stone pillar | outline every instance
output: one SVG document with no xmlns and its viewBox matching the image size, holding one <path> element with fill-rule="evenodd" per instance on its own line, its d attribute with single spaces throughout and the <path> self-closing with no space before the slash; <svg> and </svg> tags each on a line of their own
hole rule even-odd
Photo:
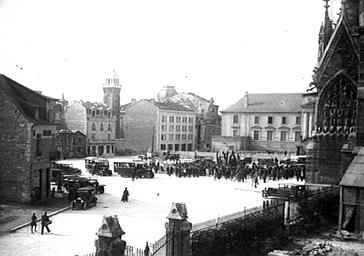
<svg viewBox="0 0 364 256">
<path fill-rule="evenodd" d="M 188 216 L 187 215 L 187 211 L 186 207 L 184 203 L 172 203 L 171 211 L 167 217 L 169 221 L 165 224 L 166 232 L 166 256 L 191 256 L 190 249 L 190 232 L 192 228 L 192 224 L 187 221 Z"/>
<path fill-rule="evenodd" d="M 120 238 L 126 233 L 122 229 L 118 221 L 118 217 L 116 215 L 108 217 L 104 216 L 101 226 L 96 234 L 100 237 L 95 241 L 96 251 L 96 256 L 124 256 L 126 246 L 126 242 Z"/>
<path fill-rule="evenodd" d="M 310 112 L 309 115 L 309 119 L 308 132 L 308 136 L 310 137 L 312 136 L 312 132 L 314 129 L 314 123 L 313 116 L 313 112 Z"/>
<path fill-rule="evenodd" d="M 309 129 L 308 120 L 307 116 L 308 118 L 308 114 L 309 113 L 305 112 L 303 114 L 303 121 L 302 125 L 303 129 L 302 128 L 303 134 L 302 133 L 303 140 L 307 138 L 308 136 L 309 138 Z"/>
</svg>

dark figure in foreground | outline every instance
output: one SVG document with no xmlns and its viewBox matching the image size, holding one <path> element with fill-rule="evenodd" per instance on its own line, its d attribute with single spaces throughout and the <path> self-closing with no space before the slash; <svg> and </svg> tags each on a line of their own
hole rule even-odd
<svg viewBox="0 0 364 256">
<path fill-rule="evenodd" d="M 31 233 L 33 233 L 33 227 L 35 232 L 38 230 L 36 230 L 37 226 L 37 218 L 34 212 L 33 215 L 31 217 L 31 221 L 30 225 L 31 229 Z"/>
<path fill-rule="evenodd" d="M 146 246 L 144 250 L 144 256 L 149 256 L 150 249 L 148 243 L 149 242 L 146 242 Z"/>
<path fill-rule="evenodd" d="M 44 228 L 46 228 L 49 234 L 50 230 L 48 226 L 49 225 L 52 223 L 47 215 L 47 212 L 43 212 L 45 213 L 41 216 L 41 233 L 43 236 L 44 232 Z"/>
<path fill-rule="evenodd" d="M 121 201 L 126 202 L 128 202 L 128 199 L 129 193 L 127 189 L 127 187 L 126 187 L 123 192 L 122 198 Z"/>
</svg>

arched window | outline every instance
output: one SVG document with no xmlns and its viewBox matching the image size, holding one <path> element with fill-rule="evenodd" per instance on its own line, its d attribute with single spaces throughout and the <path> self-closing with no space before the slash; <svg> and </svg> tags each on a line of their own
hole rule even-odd
<svg viewBox="0 0 364 256">
<path fill-rule="evenodd" d="M 100 127 L 100 131 L 101 131 L 105 130 L 103 128 L 103 124 L 101 122 Z"/>
<path fill-rule="evenodd" d="M 112 129 L 111 124 L 108 124 L 108 131 L 112 131 Z"/>
<path fill-rule="evenodd" d="M 96 127 L 95 123 L 92 123 L 92 131 L 96 131 Z"/>
<path fill-rule="evenodd" d="M 111 117 L 111 112 L 108 112 L 108 117 Z"/>
<path fill-rule="evenodd" d="M 238 115 L 235 114 L 233 117 L 233 123 L 236 124 L 239 122 L 239 118 Z"/>
</svg>

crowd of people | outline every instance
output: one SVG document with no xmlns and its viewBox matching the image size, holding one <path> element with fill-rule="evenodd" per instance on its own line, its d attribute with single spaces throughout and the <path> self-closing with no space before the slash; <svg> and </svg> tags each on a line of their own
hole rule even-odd
<svg viewBox="0 0 364 256">
<path fill-rule="evenodd" d="M 284 179 L 289 179 L 296 178 L 297 181 L 303 181 L 305 178 L 305 165 L 293 162 L 288 159 L 280 160 L 276 157 L 255 160 L 254 162 L 251 158 L 241 159 L 232 152 L 230 155 L 223 153 L 223 156 L 217 156 L 215 161 L 208 159 L 197 159 L 188 162 L 180 159 L 167 159 L 163 161 L 152 161 L 147 168 L 151 168 L 155 172 L 163 172 L 169 175 L 174 175 L 178 177 L 188 177 L 213 176 L 215 180 L 223 179 L 228 179 L 240 182 L 251 180 L 254 186 L 261 182 L 265 183 L 270 180 L 277 181 Z"/>
</svg>

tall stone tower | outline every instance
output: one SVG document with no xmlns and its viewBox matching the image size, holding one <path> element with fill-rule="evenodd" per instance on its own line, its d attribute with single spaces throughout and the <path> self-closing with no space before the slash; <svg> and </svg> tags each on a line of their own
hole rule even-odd
<svg viewBox="0 0 364 256">
<path fill-rule="evenodd" d="M 104 104 L 108 106 L 108 107 L 112 109 L 113 113 L 116 117 L 115 134 L 115 135 L 117 139 L 121 137 L 120 118 L 120 98 L 121 84 L 119 83 L 119 79 L 115 71 L 116 70 L 113 70 L 113 74 L 111 78 L 106 78 L 105 84 L 103 84 L 104 98 Z"/>
</svg>

